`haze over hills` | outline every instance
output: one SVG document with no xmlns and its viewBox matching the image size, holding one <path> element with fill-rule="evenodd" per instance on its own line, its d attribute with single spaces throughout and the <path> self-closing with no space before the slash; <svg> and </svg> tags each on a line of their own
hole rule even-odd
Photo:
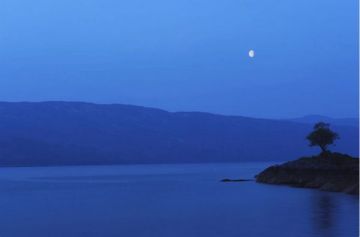
<svg viewBox="0 0 360 237">
<path fill-rule="evenodd" d="M 317 115 L 307 115 L 309 116 L 299 117 L 301 118 L 288 119 L 291 121 L 303 123 L 309 123 L 313 124 L 319 121 L 321 121 L 332 124 L 332 125 L 349 126 L 353 126 L 358 127 L 359 125 L 359 118 L 333 118 L 325 116 Z"/>
<path fill-rule="evenodd" d="M 259 119 L 236 116 L 227 116 L 196 112 L 178 112 L 172 113 L 162 110 L 137 106 L 114 104 L 103 105 L 78 102 L 24 102 L 18 103 L 0 102 L 0 165 L 45 165 L 108 164 L 163 163 L 237 162 L 258 161 L 290 160 L 304 155 L 315 154 L 319 152 L 316 148 L 309 148 L 305 139 L 306 134 L 312 129 L 313 124 L 281 120 Z M 339 133 L 341 138 L 332 150 L 358 156 L 358 128 L 351 126 L 336 126 L 331 127 Z"/>
</svg>

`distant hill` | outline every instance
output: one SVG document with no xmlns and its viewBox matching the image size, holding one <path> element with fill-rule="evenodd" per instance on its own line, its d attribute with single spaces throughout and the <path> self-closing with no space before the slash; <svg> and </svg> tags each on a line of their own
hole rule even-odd
<svg viewBox="0 0 360 237">
<path fill-rule="evenodd" d="M 161 163 L 239 162 L 256 161 L 290 160 L 300 156 L 319 153 L 317 149 L 308 147 L 304 138 L 311 129 L 312 124 L 276 120 L 258 119 L 236 116 L 225 116 L 206 113 L 192 112 L 171 113 L 163 110 L 119 104 L 105 105 L 75 102 L 66 102 L 16 103 L 0 102 L 0 165 L 56 165 Z M 341 139 L 333 150 L 354 155 L 358 155 L 358 129 L 350 126 L 334 126 L 333 129 L 340 134 Z"/>
<path fill-rule="evenodd" d="M 310 115 L 306 116 L 299 118 L 290 119 L 290 121 L 298 122 L 303 123 L 309 123 L 313 124 L 319 121 L 321 121 L 332 124 L 332 125 L 345 126 L 351 126 L 358 127 L 359 125 L 359 118 L 339 118 L 341 119 L 334 118 L 318 115 Z"/>
</svg>

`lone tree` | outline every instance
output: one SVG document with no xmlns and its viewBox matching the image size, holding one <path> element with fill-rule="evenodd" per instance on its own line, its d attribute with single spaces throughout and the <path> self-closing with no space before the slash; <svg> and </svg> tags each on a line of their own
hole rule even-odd
<svg viewBox="0 0 360 237">
<path fill-rule="evenodd" d="M 332 144 L 333 144 L 335 140 L 339 138 L 338 134 L 332 131 L 329 127 L 330 125 L 328 123 L 320 122 L 315 124 L 312 132 L 306 137 L 310 142 L 309 146 L 319 146 L 324 154 L 328 152 L 328 151 L 327 147 Z"/>
</svg>

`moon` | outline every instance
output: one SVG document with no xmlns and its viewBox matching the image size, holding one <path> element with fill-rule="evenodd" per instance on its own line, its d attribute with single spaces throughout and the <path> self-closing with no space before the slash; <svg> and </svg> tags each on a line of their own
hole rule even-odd
<svg viewBox="0 0 360 237">
<path fill-rule="evenodd" d="M 250 58 L 253 58 L 255 55 L 255 51 L 253 50 L 249 50 L 248 54 Z"/>
</svg>

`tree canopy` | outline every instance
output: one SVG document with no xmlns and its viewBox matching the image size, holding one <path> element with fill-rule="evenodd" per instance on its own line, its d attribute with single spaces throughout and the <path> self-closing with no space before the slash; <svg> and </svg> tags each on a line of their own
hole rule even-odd
<svg viewBox="0 0 360 237">
<path fill-rule="evenodd" d="M 306 138 L 308 139 L 310 143 L 309 145 L 312 146 L 318 146 L 321 148 L 322 152 L 328 152 L 328 146 L 335 143 L 334 142 L 334 141 L 339 138 L 338 134 L 334 132 L 329 128 L 331 126 L 327 123 L 321 122 L 314 124 L 313 130 Z"/>
</svg>

